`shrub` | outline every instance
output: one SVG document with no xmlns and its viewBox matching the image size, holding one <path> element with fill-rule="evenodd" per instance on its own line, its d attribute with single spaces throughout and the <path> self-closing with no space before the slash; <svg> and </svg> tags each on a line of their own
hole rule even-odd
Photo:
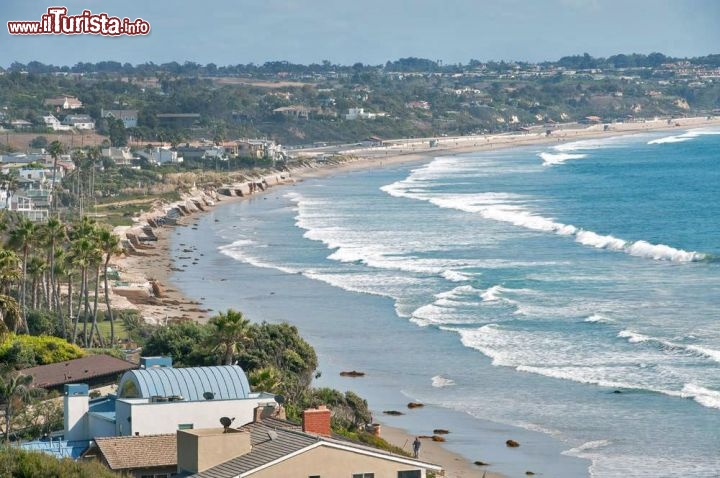
<svg viewBox="0 0 720 478">
<path fill-rule="evenodd" d="M 37 365 L 43 365 L 65 361 L 83 357 L 85 353 L 81 348 L 57 337 L 47 336 L 34 336 L 9 334 L 0 346 L 0 362 L 5 362 L 17 368 L 31 367 Z"/>
</svg>

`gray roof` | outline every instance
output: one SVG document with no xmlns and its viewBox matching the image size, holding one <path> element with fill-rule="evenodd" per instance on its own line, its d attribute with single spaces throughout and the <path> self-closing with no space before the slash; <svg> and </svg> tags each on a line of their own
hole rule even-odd
<svg viewBox="0 0 720 478">
<path fill-rule="evenodd" d="M 119 384 L 120 398 L 149 398 L 153 396 L 182 396 L 184 400 L 189 401 L 206 400 L 205 393 L 211 393 L 214 400 L 231 399 L 246 399 L 251 392 L 247 377 L 240 366 L 212 366 L 210 367 L 193 367 L 183 368 L 161 367 L 128 371 L 122 377 Z M 129 380 L 135 384 L 136 396 L 124 396 L 125 385 Z"/>
<path fill-rule="evenodd" d="M 317 442 L 317 437 L 300 432 L 269 426 L 261 421 L 243 426 L 240 430 L 249 430 L 251 434 L 252 451 L 192 476 L 196 478 L 224 478 L 233 477 L 249 471 L 307 447 Z M 270 439 L 269 431 L 274 431 L 278 436 L 274 439 Z"/>
<path fill-rule="evenodd" d="M 320 442 L 351 447 L 359 451 L 371 452 L 376 455 L 382 455 L 390 459 L 399 459 L 414 462 L 419 467 L 440 470 L 439 466 L 431 464 L 361 444 L 339 437 L 329 437 L 313 435 L 302 432 L 299 425 L 283 420 L 268 418 L 258 422 L 251 422 L 238 429 L 251 432 L 251 438 L 252 450 L 248 453 L 191 476 L 193 478 L 231 478 L 250 471 Z M 271 430 L 275 435 L 274 439 L 269 438 Z"/>
</svg>

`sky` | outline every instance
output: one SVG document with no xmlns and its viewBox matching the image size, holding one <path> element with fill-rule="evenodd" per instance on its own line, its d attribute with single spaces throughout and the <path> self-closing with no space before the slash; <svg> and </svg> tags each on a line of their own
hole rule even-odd
<svg viewBox="0 0 720 478">
<path fill-rule="evenodd" d="M 327 61 L 348 65 L 358 62 L 375 65 L 405 57 L 419 57 L 451 63 L 466 63 L 471 59 L 539 62 L 587 52 L 592 56 L 605 57 L 615 54 L 660 52 L 670 56 L 689 57 L 720 53 L 720 0 L 242 0 L 59 0 L 55 2 L 38 0 L 0 0 L 0 66 L 6 67 L 15 61 L 26 63 L 33 60 L 48 64 L 71 66 L 79 62 L 116 61 L 138 64 L 193 61 L 202 64 L 228 65 L 280 61 L 308 64 Z M 133 19 L 141 18 L 150 23 L 151 31 L 147 36 L 104 37 L 96 35 L 9 35 L 5 22 L 24 20 L 38 21 L 50 6 L 66 6 L 70 15 L 79 15 L 84 10 Z"/>
</svg>

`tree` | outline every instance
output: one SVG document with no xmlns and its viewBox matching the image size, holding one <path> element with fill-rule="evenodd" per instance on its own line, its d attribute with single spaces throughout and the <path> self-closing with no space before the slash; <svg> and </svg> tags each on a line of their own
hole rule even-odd
<svg viewBox="0 0 720 478">
<path fill-rule="evenodd" d="M 238 350 L 244 348 L 249 339 L 249 320 L 245 319 L 242 313 L 229 308 L 226 313 L 221 312 L 210 319 L 209 324 L 213 332 L 210 338 L 211 349 L 222 353 L 222 363 L 226 365 L 232 365 L 234 356 Z"/>
<path fill-rule="evenodd" d="M 58 157 L 64 153 L 64 147 L 62 143 L 56 140 L 49 144 L 49 153 L 53 159 L 53 171 L 51 187 L 51 201 L 50 208 L 52 211 L 55 207 L 56 203 L 55 195 L 56 196 L 55 187 L 56 183 L 57 163 Z"/>
<path fill-rule="evenodd" d="M 58 330 L 63 330 L 63 337 L 67 338 L 67 332 L 65 329 L 65 323 L 62 314 L 62 310 L 58 288 L 56 270 L 56 257 L 57 247 L 63 243 L 67 237 L 67 228 L 58 218 L 51 218 L 41 227 L 40 234 L 43 242 L 47 248 L 47 254 L 50 273 L 50 284 L 48 296 L 51 306 L 58 314 Z"/>
<path fill-rule="evenodd" d="M 11 330 L 17 330 L 17 325 L 21 318 L 20 308 L 17 302 L 13 297 L 4 294 L 0 296 L 0 339 L 4 339 L 6 333 Z"/>
<path fill-rule="evenodd" d="M 123 250 L 120 246 L 120 239 L 108 229 L 101 229 L 98 234 L 99 245 L 102 251 L 105 255 L 105 259 L 103 268 L 104 286 L 104 293 L 108 316 L 110 323 L 110 342 L 113 346 L 115 342 L 114 319 L 110 303 L 108 277 L 108 267 L 112 256 L 121 254 Z"/>
<path fill-rule="evenodd" d="M 109 117 L 108 119 L 107 117 L 110 142 L 113 147 L 122 147 L 127 145 L 127 132 L 123 123 L 122 120 Z"/>
<path fill-rule="evenodd" d="M 27 333 L 27 324 L 25 323 L 26 309 L 26 292 L 27 272 L 28 258 L 30 247 L 35 238 L 36 225 L 27 218 L 23 218 L 20 222 L 10 233 L 10 244 L 17 249 L 22 251 L 22 271 L 21 294 L 21 319 L 20 323 L 16 325 L 15 333 L 19 328 L 24 327 Z"/>
<path fill-rule="evenodd" d="M 30 390 L 33 377 L 28 375 L 24 375 L 13 371 L 6 371 L 0 375 L 0 408 L 4 413 L 4 440 L 6 444 L 9 440 L 12 420 L 15 412 L 30 400 L 31 394 Z"/>
<path fill-rule="evenodd" d="M 190 321 L 184 321 L 155 328 L 143 346 L 143 353 L 150 356 L 161 355 L 173 357 L 174 366 L 183 367 L 210 365 L 214 363 L 211 356 L 201 345 L 208 343 L 212 332 L 210 326 Z"/>
</svg>

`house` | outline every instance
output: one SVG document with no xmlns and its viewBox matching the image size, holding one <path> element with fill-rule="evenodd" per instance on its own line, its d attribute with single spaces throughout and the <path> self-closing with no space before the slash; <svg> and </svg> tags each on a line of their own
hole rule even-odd
<svg viewBox="0 0 720 478">
<path fill-rule="evenodd" d="M 151 477 L 156 478 L 168 478 L 175 475 L 177 468 L 177 448 L 176 433 L 159 435 L 123 437 L 108 437 L 96 438 L 89 448 L 83 455 L 83 459 L 96 459 L 113 471 L 137 478 Z"/>
<path fill-rule="evenodd" d="M 44 122 L 45 126 L 55 131 L 68 131 L 73 128 L 67 125 L 63 125 L 56 117 L 50 114 L 42 117 Z"/>
<path fill-rule="evenodd" d="M 179 155 L 177 151 L 175 151 L 168 147 L 157 147 L 144 151 L 138 151 L 137 154 L 142 157 L 146 158 L 148 160 L 157 164 L 162 164 L 169 163 L 174 164 L 183 162 L 183 157 Z"/>
<path fill-rule="evenodd" d="M 268 158 L 274 161 L 284 159 L 286 155 L 284 148 L 273 140 L 255 139 L 245 139 L 236 141 L 237 155 L 240 157 L 250 157 L 258 159 Z"/>
<path fill-rule="evenodd" d="M 20 119 L 15 119 L 17 120 L 11 120 L 10 123 L 11 128 L 18 130 L 27 129 L 32 127 L 32 123 L 28 121 Z"/>
<path fill-rule="evenodd" d="M 136 157 L 132 153 L 129 147 L 110 147 L 108 148 L 102 148 L 101 153 L 102 157 L 111 159 L 116 165 L 130 165 Z"/>
<path fill-rule="evenodd" d="M 50 98 L 44 100 L 44 105 L 52 107 L 55 111 L 66 110 L 71 109 L 69 110 L 79 109 L 83 107 L 82 102 L 77 98 L 73 96 L 60 96 L 56 97 Z"/>
<path fill-rule="evenodd" d="M 95 123 L 90 116 L 86 115 L 67 115 L 61 124 L 69 126 L 78 130 L 93 130 L 95 127 Z"/>
<path fill-rule="evenodd" d="M 106 355 L 92 355 L 73 360 L 29 368 L 22 370 L 22 374 L 34 376 L 33 385 L 39 387 L 51 390 L 55 389 L 62 390 L 64 385 L 81 381 L 85 382 L 91 387 L 112 384 L 116 383 L 119 376 L 126 371 L 136 369 L 138 365 Z"/>
<path fill-rule="evenodd" d="M 138 110 L 107 110 L 101 109 L 101 118 L 108 118 L 110 117 L 121 120 L 123 124 L 126 129 L 131 128 L 137 127 Z"/>
<path fill-rule="evenodd" d="M 265 418 L 260 414 L 256 420 L 237 429 L 181 430 L 177 432 L 177 451 L 178 473 L 182 476 L 190 476 L 194 478 L 229 478 L 242 477 L 265 478 L 290 476 L 307 477 L 321 476 L 425 478 L 428 471 L 437 472 L 443 471 L 440 466 L 353 442 L 343 438 L 332 436 L 330 429 L 330 410 L 323 406 L 303 412 L 303 423 L 301 428 L 289 422 L 271 417 Z"/>
<path fill-rule="evenodd" d="M 366 113 L 363 108 L 348 108 L 348 112 L 345 116 L 345 120 L 369 119 L 374 119 L 378 116 L 374 113 Z"/>
<path fill-rule="evenodd" d="M 164 357 L 142 357 L 139 369 L 126 371 L 119 381 L 117 394 L 90 400 L 86 383 L 66 384 L 64 402 L 64 438 L 71 441 L 92 439 L 98 437 L 112 436 L 155 435 L 173 433 L 179 429 L 205 428 L 217 425 L 219 417 L 228 413 L 242 423 L 253 420 L 255 407 L 276 403 L 274 395 L 251 392 L 247 378 L 240 367 L 232 366 L 173 368 L 171 359 Z"/>
</svg>

